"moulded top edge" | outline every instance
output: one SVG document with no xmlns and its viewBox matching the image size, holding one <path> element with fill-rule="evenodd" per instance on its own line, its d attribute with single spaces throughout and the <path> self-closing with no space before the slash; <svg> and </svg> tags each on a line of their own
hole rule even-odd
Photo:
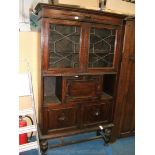
<svg viewBox="0 0 155 155">
<path fill-rule="evenodd" d="M 38 3 L 36 7 L 35 6 L 36 14 L 43 8 L 52 9 L 62 10 L 71 11 L 75 11 L 79 12 L 95 14 L 102 15 L 111 16 L 124 19 L 125 18 L 129 15 L 120 14 L 109 12 L 97 10 L 87 9 L 77 7 L 73 7 L 58 5 L 48 4 L 42 3 Z"/>
</svg>

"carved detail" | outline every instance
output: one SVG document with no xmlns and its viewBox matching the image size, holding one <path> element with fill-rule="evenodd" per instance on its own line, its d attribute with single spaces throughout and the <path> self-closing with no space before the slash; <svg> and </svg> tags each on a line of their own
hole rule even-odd
<svg viewBox="0 0 155 155">
<path fill-rule="evenodd" d="M 43 155 L 47 155 L 48 145 L 48 141 L 46 140 L 41 140 L 40 145 L 41 150 L 42 154 Z"/>
<path fill-rule="evenodd" d="M 96 135 L 99 136 L 101 135 L 104 140 L 106 146 L 110 141 L 111 133 L 111 128 L 103 128 L 105 129 L 97 130 Z"/>
<path fill-rule="evenodd" d="M 110 140 L 111 134 L 111 128 L 107 128 L 104 130 L 105 134 L 105 139 L 104 139 L 106 144 L 108 144 Z"/>
</svg>

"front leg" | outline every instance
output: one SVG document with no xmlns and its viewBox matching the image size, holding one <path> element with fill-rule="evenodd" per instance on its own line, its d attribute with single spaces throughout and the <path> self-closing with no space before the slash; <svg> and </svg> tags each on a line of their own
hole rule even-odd
<svg viewBox="0 0 155 155">
<path fill-rule="evenodd" d="M 105 139 L 104 139 L 106 144 L 108 144 L 110 142 L 111 132 L 111 128 L 105 128 L 104 132 L 105 134 Z"/>
<path fill-rule="evenodd" d="M 107 127 L 108 128 L 104 128 L 101 126 L 98 127 L 101 129 L 97 130 L 96 135 L 98 136 L 102 136 L 102 137 L 104 141 L 106 146 L 110 141 L 111 135 L 111 128 Z"/>
<path fill-rule="evenodd" d="M 47 155 L 48 145 L 48 141 L 46 140 L 41 140 L 40 142 L 41 154 L 43 155 Z"/>
</svg>

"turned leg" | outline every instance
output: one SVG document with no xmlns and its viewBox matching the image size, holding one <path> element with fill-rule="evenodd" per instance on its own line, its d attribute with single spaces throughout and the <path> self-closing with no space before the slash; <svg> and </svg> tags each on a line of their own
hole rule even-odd
<svg viewBox="0 0 155 155">
<path fill-rule="evenodd" d="M 48 141 L 46 140 L 41 140 L 40 145 L 41 150 L 42 154 L 42 155 L 46 155 L 47 154 L 48 146 Z"/>
<path fill-rule="evenodd" d="M 98 136 L 102 136 L 103 139 L 105 143 L 105 145 L 109 143 L 110 142 L 111 132 L 111 128 L 104 128 L 106 129 L 101 129 L 97 130 L 96 135 Z"/>
<path fill-rule="evenodd" d="M 110 141 L 111 133 L 111 129 L 110 128 L 106 128 L 104 131 L 105 135 L 105 142 L 107 145 Z"/>
</svg>

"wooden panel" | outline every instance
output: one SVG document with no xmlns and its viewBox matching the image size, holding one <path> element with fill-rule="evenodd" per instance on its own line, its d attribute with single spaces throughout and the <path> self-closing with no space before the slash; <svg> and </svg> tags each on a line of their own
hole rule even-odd
<svg viewBox="0 0 155 155">
<path fill-rule="evenodd" d="M 126 80 L 126 85 L 124 85 L 124 87 L 126 86 L 126 90 L 124 91 L 123 100 L 124 108 L 123 106 L 122 112 L 120 128 L 120 136 L 130 135 L 133 133 L 134 127 L 135 102 L 135 72 L 134 55 L 134 26 L 135 26 L 133 21 L 127 21 L 126 32 L 125 41 L 124 52 L 123 63 L 127 65 L 125 65 L 123 66 L 122 69 L 123 74 L 126 74 L 125 71 L 123 68 L 124 67 L 126 66 L 126 68 L 124 68 L 124 69 L 128 70 L 126 79 L 123 80 Z"/>
<path fill-rule="evenodd" d="M 121 132 L 121 136 L 125 135 L 129 134 L 128 135 L 132 134 L 133 130 L 134 132 L 134 127 L 135 125 L 134 124 L 135 106 L 134 102 L 135 104 L 135 84 L 134 80 L 135 76 L 134 73 L 135 71 L 134 64 L 132 64 L 131 72 L 130 77 L 129 83 L 130 83 L 128 90 L 128 91 L 124 104 L 125 104 L 124 109 L 122 121 Z"/>
<path fill-rule="evenodd" d="M 85 97 L 96 96 L 96 82 L 94 81 L 72 81 L 68 86 L 68 94 L 69 96 L 78 97 Z M 79 87 L 80 85 L 80 89 Z"/>
<path fill-rule="evenodd" d="M 114 127 L 112 139 L 115 140 L 116 140 L 117 137 L 122 136 L 120 137 L 126 136 L 133 135 L 134 131 L 134 117 L 135 111 L 134 113 L 135 107 L 135 83 L 134 85 L 135 79 L 135 66 L 134 62 L 135 48 L 135 29 L 134 18 L 133 20 L 129 20 L 126 22 L 125 33 L 123 49 L 123 56 L 122 61 L 120 74 L 118 88 L 117 92 L 116 107 L 115 111 L 114 118 L 115 127 Z"/>
<path fill-rule="evenodd" d="M 79 101 L 85 100 L 89 98 L 94 98 L 92 97 L 99 98 L 101 95 L 101 88 L 102 80 L 101 76 L 80 76 L 76 77 L 76 76 L 74 77 L 67 77 L 63 79 L 63 97 L 62 97 L 64 101 L 71 100 L 78 100 L 79 98 Z"/>
</svg>

